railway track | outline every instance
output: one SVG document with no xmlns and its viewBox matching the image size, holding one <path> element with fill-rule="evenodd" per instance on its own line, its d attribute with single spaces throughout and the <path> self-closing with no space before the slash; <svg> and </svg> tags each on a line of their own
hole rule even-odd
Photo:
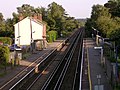
<svg viewBox="0 0 120 90">
<path fill-rule="evenodd" d="M 37 79 L 35 79 L 32 81 L 32 80 L 33 78 L 29 80 L 31 80 L 32 82 L 30 83 L 30 81 L 29 81 L 20 88 L 20 90 L 29 90 L 29 89 L 33 90 L 42 89 L 43 88 L 45 84 L 48 84 L 46 83 L 50 81 L 47 80 L 51 79 L 51 75 L 52 77 L 53 73 L 54 75 L 57 70 L 59 65 L 60 67 L 62 63 L 64 66 L 63 62 L 64 63 L 62 59 L 61 61 L 61 57 L 66 58 L 64 57 L 68 54 L 69 55 L 68 53 L 71 47 L 67 47 L 69 46 L 69 43 L 67 43 L 60 51 L 59 50 L 57 55 L 56 53 L 56 56 L 52 58 L 51 62 L 48 64 L 44 70 L 43 69 L 41 74 L 40 72 L 39 75 L 35 78 Z M 72 42 L 72 38 L 71 40 L 68 41 L 71 42 Z M 77 36 L 75 35 L 77 34 L 73 35 L 73 36 Z M 29 83 L 29 86 L 28 84 Z"/>
<path fill-rule="evenodd" d="M 52 72 L 55 66 L 56 68 L 57 66 L 58 65 L 60 61 L 60 57 L 63 56 L 64 52 L 62 53 L 60 53 L 60 51 L 65 51 L 67 47 L 68 46 L 64 46 L 64 48 L 63 48 L 59 51 L 58 50 L 57 54 L 47 61 L 50 61 L 46 63 L 45 63 L 41 66 L 43 66 L 43 69 L 39 68 L 39 71 L 42 71 L 38 73 L 33 75 L 30 79 L 29 77 L 29 80 L 25 83 L 24 84 L 21 88 L 18 89 L 22 90 L 30 90 L 28 89 L 35 90 L 37 88 L 41 88 L 44 83 L 48 77 Z"/>
<path fill-rule="evenodd" d="M 9 90 L 43 90 L 50 90 L 57 89 L 68 88 L 68 87 L 69 86 L 73 86 L 69 88 L 76 90 L 80 87 L 79 86 L 79 76 L 81 64 L 81 49 L 83 36 L 82 33 L 83 30 L 78 30 L 69 38 L 69 42 L 68 39 L 64 42 L 57 48 L 52 51 L 52 53 L 39 62 L 37 63 L 34 62 L 36 65 L 37 66 L 35 67 L 31 68 L 27 74 L 26 72 L 26 75 L 15 83 Z M 67 82 L 73 82 L 74 83 L 70 84 L 67 86 L 67 84 L 65 85 Z M 36 67 L 37 67 L 38 69 L 38 73 L 35 73 L 35 71 Z M 72 78 L 72 81 L 69 79 L 66 78 Z M 73 71 L 75 72 L 71 74 L 71 71 Z M 39 59 L 39 58 L 35 61 L 37 62 Z M 71 75 L 72 76 L 67 76 L 67 75 Z M 57 81 L 52 81 L 52 80 L 56 80 Z M 50 83 L 53 82 L 55 83 Z M 66 89 L 69 90 L 71 89 Z M 18 75 L 17 77 L 19 77 Z M 77 89 L 76 88 L 77 86 Z"/>
<path fill-rule="evenodd" d="M 33 69 L 36 64 L 42 61 L 42 58 L 45 58 L 45 57 L 47 58 L 46 55 L 48 55 L 49 53 L 52 52 L 52 50 L 43 54 L 41 57 L 38 57 L 35 61 L 31 63 L 28 67 L 25 68 L 20 72 L 18 74 L 16 74 L 17 75 L 10 79 L 8 82 L 6 82 L 6 83 L 0 87 L 0 90 L 7 90 L 14 85 L 14 83 L 17 84 L 15 82 L 18 82 L 21 78 L 23 79 L 25 77 L 30 73 L 34 71 Z M 43 57 L 41 58 L 41 57 Z M 24 75 L 26 75 L 24 76 Z M 23 78 L 22 77 L 23 77 Z"/>
<path fill-rule="evenodd" d="M 60 90 L 58 89 L 63 90 L 78 90 L 79 88 L 79 78 L 77 83 L 76 79 L 77 81 L 76 77 L 77 79 L 77 73 L 80 73 L 77 71 L 78 65 L 79 64 L 81 63 L 81 50 L 82 52 L 81 48 L 82 44 L 81 45 L 82 42 L 81 37 L 80 37 L 82 33 L 81 32 L 74 46 L 73 52 L 71 52 L 71 57 L 67 60 L 69 60 L 67 67 L 65 67 L 66 70 L 62 72 L 64 73 L 60 75 L 62 75 L 62 79 L 60 79 L 56 82 L 58 82 L 54 89 L 56 89 Z M 78 83 L 78 87 L 77 85 Z"/>
<path fill-rule="evenodd" d="M 82 31 L 81 29 L 81 31 L 76 38 L 73 43 L 73 46 L 72 44 L 69 53 L 68 51 L 65 57 L 63 59 L 63 63 L 62 61 L 61 65 L 58 66 L 56 70 L 55 68 L 54 74 L 51 75 L 44 85 L 41 90 L 60 90 L 58 89 L 63 90 L 78 90 L 79 88 L 79 74 L 77 73 L 80 73 L 80 68 L 79 68 L 81 64 L 81 56 L 82 38 L 83 37 L 82 34 L 83 34 Z"/>
</svg>

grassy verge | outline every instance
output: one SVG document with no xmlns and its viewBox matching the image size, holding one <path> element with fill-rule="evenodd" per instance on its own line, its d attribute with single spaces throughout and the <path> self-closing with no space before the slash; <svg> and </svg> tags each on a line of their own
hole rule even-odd
<svg viewBox="0 0 120 90">
<path fill-rule="evenodd" d="M 25 59 L 31 55 L 31 53 L 25 53 L 24 55 L 23 53 L 22 59 Z"/>
</svg>

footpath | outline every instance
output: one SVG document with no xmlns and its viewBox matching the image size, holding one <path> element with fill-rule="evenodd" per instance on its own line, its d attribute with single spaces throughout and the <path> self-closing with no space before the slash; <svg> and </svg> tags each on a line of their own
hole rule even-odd
<svg viewBox="0 0 120 90">
<path fill-rule="evenodd" d="M 20 61 L 20 65 L 18 66 L 13 67 L 12 70 L 9 66 L 7 69 L 5 74 L 1 76 L 0 77 L 0 90 L 4 87 L 7 87 L 7 85 L 3 86 L 5 85 L 3 84 L 10 83 L 10 80 L 22 71 L 35 61 L 37 58 L 41 57 L 42 60 L 44 55 L 45 58 L 50 52 L 51 54 L 51 51 L 59 46 L 65 39 L 60 39 L 53 42 L 54 43 L 49 43 L 46 49 L 40 51 L 36 51 L 36 53 L 35 54 L 31 54 L 27 59 L 23 60 Z M 4 70 L 0 70 L 0 73 L 4 72 L 2 71 Z"/>
<path fill-rule="evenodd" d="M 88 64 L 88 68 L 89 68 L 88 72 L 89 80 L 90 90 L 112 90 L 112 88 L 110 84 L 107 76 L 105 72 L 105 68 L 102 66 L 101 61 L 101 54 L 100 49 L 98 50 L 93 48 L 96 47 L 95 41 L 93 39 L 89 38 L 85 38 L 83 42 L 84 42 L 84 45 L 86 45 L 87 54 Z"/>
</svg>

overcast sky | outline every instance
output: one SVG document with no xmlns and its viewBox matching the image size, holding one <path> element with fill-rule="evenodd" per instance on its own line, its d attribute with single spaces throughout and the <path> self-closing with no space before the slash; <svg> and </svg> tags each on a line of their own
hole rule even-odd
<svg viewBox="0 0 120 90">
<path fill-rule="evenodd" d="M 1 1 L 0 4 L 0 11 L 3 15 L 5 19 L 8 18 L 12 18 L 12 14 L 13 12 L 17 12 L 17 9 L 15 8 L 20 7 L 24 4 L 30 4 L 30 5 L 35 7 L 36 8 L 41 6 L 47 8 L 47 6 L 53 2 L 53 1 L 60 5 L 62 5 L 62 7 L 66 10 L 67 14 L 68 14 L 72 17 L 79 18 L 89 18 L 91 14 L 92 6 L 98 4 L 103 5 L 109 0 L 0 0 Z"/>
</svg>

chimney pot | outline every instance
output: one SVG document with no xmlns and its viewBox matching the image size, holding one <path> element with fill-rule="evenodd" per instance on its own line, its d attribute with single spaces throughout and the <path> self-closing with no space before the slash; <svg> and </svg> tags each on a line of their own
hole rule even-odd
<svg viewBox="0 0 120 90">
<path fill-rule="evenodd" d="M 39 20 L 42 21 L 42 14 L 39 14 L 38 17 Z"/>
<path fill-rule="evenodd" d="M 37 13 L 36 15 L 35 13 L 33 18 L 36 20 L 38 18 Z"/>
<path fill-rule="evenodd" d="M 19 15 L 19 21 L 20 21 L 24 18 L 21 12 Z"/>
</svg>

